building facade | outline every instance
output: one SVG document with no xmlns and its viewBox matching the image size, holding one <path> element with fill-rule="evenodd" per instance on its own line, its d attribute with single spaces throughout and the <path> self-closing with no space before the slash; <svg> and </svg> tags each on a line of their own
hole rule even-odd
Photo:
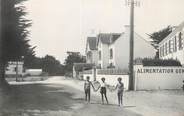
<svg viewBox="0 0 184 116">
<path fill-rule="evenodd" d="M 5 74 L 8 75 L 14 75 L 18 74 L 19 75 L 23 75 L 24 73 L 24 68 L 23 67 L 24 63 L 20 61 L 18 62 L 10 61 L 9 63 L 8 61 L 8 66 L 6 68 Z"/>
<path fill-rule="evenodd" d="M 129 55 L 129 44 L 130 34 L 130 30 L 129 26 L 125 26 L 125 31 L 122 33 L 99 33 L 96 38 L 94 37 L 89 37 L 87 38 L 86 53 L 87 59 L 87 63 L 91 63 L 95 64 L 98 68 L 104 69 L 111 68 L 123 70 L 128 71 Z M 153 58 L 155 55 L 156 51 L 152 45 L 138 34 L 135 31 L 134 36 L 134 58 Z M 96 40 L 96 47 L 95 44 L 95 38 Z"/>
<path fill-rule="evenodd" d="M 110 55 L 109 49 L 110 45 L 119 38 L 121 34 L 117 33 L 102 33 L 98 34 L 97 42 L 98 54 L 98 67 L 101 68 L 105 69 L 109 67 L 110 66 L 109 62 L 110 58 L 111 53 Z"/>
<path fill-rule="evenodd" d="M 94 64 L 97 65 L 98 63 L 98 57 L 97 42 L 97 38 L 95 37 L 89 37 L 87 38 L 86 47 L 86 63 L 90 64 Z"/>
<path fill-rule="evenodd" d="M 129 42 L 130 34 L 130 30 L 129 26 L 125 26 L 125 30 L 117 40 L 112 43 L 111 44 L 109 47 L 110 58 L 109 63 L 110 65 L 115 67 L 117 69 L 121 69 L 127 71 L 128 71 L 129 55 L 129 49 L 130 45 Z M 155 55 L 156 50 L 154 48 L 151 44 L 138 34 L 135 31 L 134 33 L 134 59 L 137 58 L 153 58 Z"/>
<path fill-rule="evenodd" d="M 183 66 L 184 64 L 184 22 L 183 22 L 175 28 L 170 34 L 159 43 L 159 58 L 162 59 L 175 59 L 180 61 Z"/>
</svg>

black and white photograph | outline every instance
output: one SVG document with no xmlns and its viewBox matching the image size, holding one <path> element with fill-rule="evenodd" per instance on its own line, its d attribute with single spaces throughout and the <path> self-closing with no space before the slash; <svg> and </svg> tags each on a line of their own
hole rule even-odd
<svg viewBox="0 0 184 116">
<path fill-rule="evenodd" d="M 184 116 L 184 0 L 0 0 L 0 116 Z"/>
</svg>

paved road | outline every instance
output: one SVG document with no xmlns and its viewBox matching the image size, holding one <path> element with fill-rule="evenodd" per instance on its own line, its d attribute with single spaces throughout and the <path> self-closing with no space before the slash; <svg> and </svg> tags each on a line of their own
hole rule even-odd
<svg viewBox="0 0 184 116">
<path fill-rule="evenodd" d="M 43 84 L 35 84 L 15 85 L 11 85 L 9 90 L 5 93 L 4 94 L 1 90 L 0 93 L 0 116 L 114 116 L 139 116 L 125 108 L 119 108 L 118 106 L 111 104 L 113 105 L 103 105 L 99 104 L 100 102 L 100 98 L 94 97 L 93 98 L 93 103 L 91 104 L 86 104 L 83 99 L 83 92 L 80 91 L 65 85 L 57 84 L 45 84 L 41 83 Z M 78 96 L 77 98 L 75 97 L 75 98 L 72 96 Z"/>
</svg>

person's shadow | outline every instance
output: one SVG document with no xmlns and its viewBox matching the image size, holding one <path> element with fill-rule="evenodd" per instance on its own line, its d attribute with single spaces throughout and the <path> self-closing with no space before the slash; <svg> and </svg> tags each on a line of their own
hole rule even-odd
<svg viewBox="0 0 184 116">
<path fill-rule="evenodd" d="M 119 108 L 119 105 L 117 104 L 104 104 L 97 102 L 92 102 L 89 104 L 96 104 L 101 105 L 114 106 L 118 106 Z M 126 105 L 122 107 L 124 108 L 128 108 L 137 107 L 135 106 L 130 106 Z"/>
</svg>

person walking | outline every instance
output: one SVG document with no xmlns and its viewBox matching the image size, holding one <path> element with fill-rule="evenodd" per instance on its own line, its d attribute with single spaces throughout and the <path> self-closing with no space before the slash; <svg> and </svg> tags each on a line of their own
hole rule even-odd
<svg viewBox="0 0 184 116">
<path fill-rule="evenodd" d="M 101 81 L 100 85 L 96 91 L 98 91 L 100 89 L 101 96 L 102 100 L 102 104 L 104 104 L 104 96 L 108 105 L 109 104 L 107 96 L 107 88 L 108 86 L 105 81 L 105 80 L 104 76 L 102 79 L 101 77 Z"/>
<path fill-rule="evenodd" d="M 87 100 L 89 104 L 90 102 L 91 91 L 91 87 L 92 85 L 94 91 L 95 89 L 91 81 L 90 82 L 90 77 L 88 76 L 87 75 L 86 80 L 84 84 L 85 100 L 86 102 Z"/>
<path fill-rule="evenodd" d="M 118 103 L 119 106 L 123 105 L 123 98 L 124 84 L 122 83 L 122 79 L 120 76 L 117 80 L 118 82 L 114 89 L 115 91 L 117 89 Z"/>
</svg>

